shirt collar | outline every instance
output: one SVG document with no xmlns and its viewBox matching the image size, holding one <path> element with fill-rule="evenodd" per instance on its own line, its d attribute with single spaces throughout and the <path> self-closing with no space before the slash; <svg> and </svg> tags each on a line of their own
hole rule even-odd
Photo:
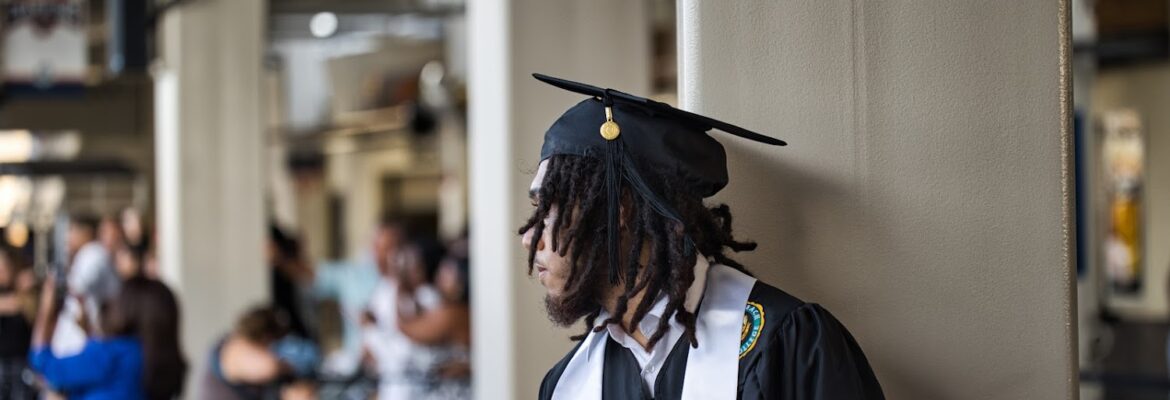
<svg viewBox="0 0 1170 400">
<path fill-rule="evenodd" d="M 695 313 L 702 300 L 707 281 L 707 272 L 710 267 L 710 263 L 702 253 L 696 253 L 696 264 L 692 267 L 694 271 L 694 279 L 687 291 L 683 306 L 688 312 Z M 662 317 L 668 302 L 667 296 L 661 295 L 639 324 L 639 328 L 645 336 L 650 337 L 655 333 L 659 322 Z M 610 325 L 606 328 L 615 339 L 620 341 L 625 335 L 620 326 Z M 608 312 L 603 309 L 597 318 L 598 324 L 604 323 L 609 317 Z"/>
</svg>

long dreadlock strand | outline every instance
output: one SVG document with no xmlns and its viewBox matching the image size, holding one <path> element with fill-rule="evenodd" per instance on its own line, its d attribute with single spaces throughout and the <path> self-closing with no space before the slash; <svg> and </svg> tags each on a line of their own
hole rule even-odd
<svg viewBox="0 0 1170 400">
<path fill-rule="evenodd" d="M 624 266 L 612 266 L 619 268 L 619 273 L 624 272 L 623 284 L 624 289 L 617 302 L 612 320 L 616 319 L 617 323 L 628 333 L 632 333 L 637 325 L 632 323 L 626 326 L 624 318 L 628 308 L 630 299 L 636 295 L 635 287 L 640 268 L 640 258 L 642 246 L 636 244 L 641 242 L 643 227 L 639 224 L 632 224 L 629 235 L 631 244 L 629 253 Z M 645 207 L 638 207 L 636 201 L 630 196 L 626 196 L 630 214 L 634 214 Z M 643 297 L 643 303 L 650 296 Z"/>
</svg>

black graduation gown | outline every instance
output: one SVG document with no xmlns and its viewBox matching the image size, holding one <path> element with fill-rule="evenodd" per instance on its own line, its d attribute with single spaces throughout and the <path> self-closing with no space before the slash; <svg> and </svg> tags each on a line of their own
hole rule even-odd
<svg viewBox="0 0 1170 400">
<path fill-rule="evenodd" d="M 801 399 L 820 400 L 843 399 L 885 399 L 880 386 L 863 352 L 844 326 L 827 311 L 818 305 L 804 302 L 774 287 L 757 281 L 747 301 L 762 307 L 762 328 L 754 341 L 748 336 L 741 345 L 747 350 L 740 357 L 737 399 Z M 607 400 L 651 399 L 639 374 L 640 368 L 632 353 L 610 338 L 605 350 L 602 396 Z M 655 399 L 680 399 L 690 346 L 681 338 L 670 351 L 655 383 Z M 539 391 L 539 400 L 549 400 L 561 376 L 580 343 L 546 374 Z M 745 310 L 745 333 L 754 317 Z"/>
</svg>

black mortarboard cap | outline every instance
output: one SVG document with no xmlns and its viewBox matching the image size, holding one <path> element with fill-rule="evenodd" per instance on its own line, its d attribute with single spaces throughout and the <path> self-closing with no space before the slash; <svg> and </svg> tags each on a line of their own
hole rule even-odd
<svg viewBox="0 0 1170 400">
<path fill-rule="evenodd" d="M 546 132 L 541 154 L 542 161 L 554 155 L 573 155 L 597 158 L 605 163 L 608 204 L 608 239 L 611 282 L 616 281 L 617 259 L 618 196 L 622 185 L 628 184 L 661 215 L 682 222 L 675 211 L 656 194 L 655 185 L 663 180 L 651 171 L 679 175 L 687 185 L 687 190 L 704 198 L 714 195 L 728 184 L 726 154 L 721 144 L 706 133 L 713 128 L 733 135 L 765 144 L 783 146 L 785 142 L 724 122 L 675 108 L 667 104 L 622 92 L 540 74 L 532 74 L 536 79 L 554 86 L 591 97 L 570 108 Z M 688 241 L 688 254 L 693 245 Z"/>
</svg>

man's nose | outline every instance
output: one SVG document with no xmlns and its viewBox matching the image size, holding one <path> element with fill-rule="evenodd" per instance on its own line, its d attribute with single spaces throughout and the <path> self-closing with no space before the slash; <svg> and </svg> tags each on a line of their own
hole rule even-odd
<svg viewBox="0 0 1170 400">
<path fill-rule="evenodd" d="M 534 238 L 535 226 L 525 231 L 522 237 L 522 244 L 526 250 L 532 251 L 531 250 L 534 243 Z M 541 246 L 542 244 L 539 240 L 536 243 L 537 246 Z"/>
<path fill-rule="evenodd" d="M 531 250 L 532 240 L 534 228 L 530 228 L 526 230 L 522 236 L 522 243 L 523 247 L 527 250 Z"/>
</svg>

